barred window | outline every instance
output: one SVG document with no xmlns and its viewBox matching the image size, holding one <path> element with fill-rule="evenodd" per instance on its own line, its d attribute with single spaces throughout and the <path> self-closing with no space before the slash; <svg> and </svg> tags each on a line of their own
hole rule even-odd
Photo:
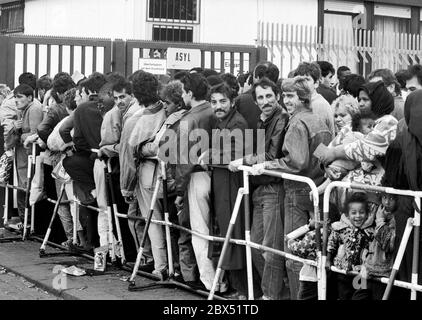
<svg viewBox="0 0 422 320">
<path fill-rule="evenodd" d="M 193 28 L 191 27 L 174 26 L 164 25 L 153 25 L 153 40 L 161 41 L 182 42 L 193 42 Z"/>
<path fill-rule="evenodd" d="M 149 0 L 148 16 L 150 21 L 173 22 L 199 23 L 198 12 L 199 4 L 199 0 Z"/>
<path fill-rule="evenodd" d="M 0 5 L 0 34 L 15 33 L 19 33 L 24 31 L 24 0 L 20 1 L 16 1 Z"/>
</svg>

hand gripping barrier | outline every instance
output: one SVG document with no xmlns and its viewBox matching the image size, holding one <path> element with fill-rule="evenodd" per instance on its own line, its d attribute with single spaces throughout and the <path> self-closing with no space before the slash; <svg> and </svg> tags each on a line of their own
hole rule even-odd
<svg viewBox="0 0 422 320">
<path fill-rule="evenodd" d="M 321 253 L 319 205 L 319 197 L 317 188 L 314 182 L 309 178 L 301 176 L 267 170 L 260 171 L 260 174 L 278 177 L 287 180 L 291 180 L 305 183 L 310 187 L 313 195 L 313 200 L 315 220 L 315 225 L 317 244 L 317 262 L 310 260 L 300 258 L 288 253 L 251 242 L 250 239 L 250 230 L 249 180 L 249 175 L 255 175 L 256 173 L 250 166 L 240 166 L 239 169 L 243 171 L 243 187 L 239 189 L 229 226 L 224 242 L 222 251 L 218 262 L 217 269 L 212 288 L 208 297 L 209 300 L 213 299 L 215 290 L 222 270 L 221 266 L 228 246 L 231 235 L 239 210 L 242 197 L 244 197 L 245 223 L 245 241 L 241 243 L 246 245 L 247 272 L 248 286 L 248 299 L 253 300 L 254 298 L 253 293 L 252 262 L 251 247 L 267 251 L 283 256 L 283 257 L 318 267 L 321 263 Z M 318 296 L 321 300 L 325 288 L 325 284 L 322 280 L 320 268 L 318 268 Z"/>
<path fill-rule="evenodd" d="M 337 187 L 367 191 L 393 194 L 403 196 L 409 196 L 415 198 L 415 206 L 414 217 L 408 219 L 407 223 L 393 267 L 389 278 L 372 278 L 370 279 L 388 284 L 384 293 L 383 300 L 387 300 L 389 298 L 393 285 L 411 290 L 411 300 L 416 300 L 417 291 L 422 292 L 422 286 L 418 284 L 419 241 L 420 239 L 420 213 L 422 192 L 418 191 L 404 190 L 400 190 L 391 188 L 353 183 L 336 181 L 330 183 L 327 187 L 324 193 L 323 211 L 324 217 L 322 262 L 321 269 L 324 283 L 326 283 L 327 241 L 328 243 L 328 225 L 327 227 L 329 208 L 329 198 L 332 190 Z M 409 240 L 412 228 L 414 232 L 413 257 L 411 283 L 395 280 L 398 271 L 405 252 L 406 246 Z M 348 272 L 332 267 L 332 271 L 345 274 L 357 275 L 357 272 Z M 322 290 L 322 298 L 326 300 L 326 290 Z"/>
</svg>

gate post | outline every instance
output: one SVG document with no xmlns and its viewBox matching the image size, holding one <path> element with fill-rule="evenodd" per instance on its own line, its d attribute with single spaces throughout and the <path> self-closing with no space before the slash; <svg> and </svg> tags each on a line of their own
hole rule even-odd
<svg viewBox="0 0 422 320">
<path fill-rule="evenodd" d="M 266 47 L 262 46 L 258 46 L 253 52 L 251 55 L 251 57 L 249 63 L 249 71 L 252 72 L 253 72 L 255 67 L 257 66 L 259 62 L 263 61 L 267 61 L 268 57 L 268 50 Z"/>
<path fill-rule="evenodd" d="M 117 39 L 112 42 L 112 50 L 113 54 L 112 59 L 112 71 L 121 73 L 124 77 L 128 76 L 126 73 L 126 42 L 121 39 Z"/>
<path fill-rule="evenodd" d="M 11 45 L 11 40 L 9 36 L 0 36 L 0 83 L 7 84 L 10 88 L 14 88 L 14 74 L 15 58 L 14 51 Z"/>
</svg>

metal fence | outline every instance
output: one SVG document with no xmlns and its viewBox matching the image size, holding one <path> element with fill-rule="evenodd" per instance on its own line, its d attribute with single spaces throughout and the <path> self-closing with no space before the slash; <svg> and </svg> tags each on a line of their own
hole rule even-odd
<svg viewBox="0 0 422 320">
<path fill-rule="evenodd" d="M 253 69 L 257 62 L 266 59 L 266 49 L 252 46 L 170 42 L 131 40 L 124 41 L 107 39 L 84 38 L 14 35 L 0 36 L 0 83 L 7 83 L 11 88 L 17 84 L 18 76 L 23 72 L 32 72 L 38 77 L 45 74 L 52 76 L 61 71 L 72 73 L 77 70 L 83 74 L 88 75 L 94 71 L 106 73 L 112 71 L 117 71 L 127 76 L 139 69 L 139 58 L 166 58 L 166 52 L 168 48 L 201 49 L 201 67 L 216 69 L 219 72 L 243 73 Z"/>
<path fill-rule="evenodd" d="M 372 70 L 378 68 L 388 68 L 394 71 L 405 68 L 411 64 L 420 63 L 422 55 L 422 37 L 418 34 L 395 33 L 360 29 L 338 29 L 301 25 L 294 25 L 265 22 L 258 22 L 258 28 L 257 45 L 266 47 L 269 52 L 269 60 L 275 63 L 280 69 L 283 76 L 287 76 L 288 72 L 296 68 L 299 63 L 303 61 L 328 60 L 336 67 L 343 65 L 351 67 L 352 71 L 367 75 Z"/>
</svg>

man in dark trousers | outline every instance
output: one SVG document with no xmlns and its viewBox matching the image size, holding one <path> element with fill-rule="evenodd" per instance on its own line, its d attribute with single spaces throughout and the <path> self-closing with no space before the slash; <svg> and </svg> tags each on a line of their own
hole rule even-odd
<svg viewBox="0 0 422 320">
<path fill-rule="evenodd" d="M 213 130 L 213 151 L 210 155 L 210 163 L 218 165 L 227 165 L 232 161 L 243 156 L 244 152 L 245 129 L 247 129 L 247 123 L 243 116 L 234 108 L 234 91 L 226 84 L 223 83 L 211 88 L 210 100 L 213 111 L 216 116 L 217 120 L 216 124 Z M 216 220 L 219 230 L 218 236 L 224 237 L 226 235 L 239 188 L 243 187 L 243 176 L 241 172 L 231 172 L 223 167 L 213 167 L 211 179 L 212 193 L 212 201 Z M 248 292 L 247 283 L 245 247 L 232 244 L 228 246 L 222 268 L 228 271 L 228 275 L 231 285 L 237 292 L 233 298 L 246 299 Z M 245 232 L 245 222 L 242 208 L 240 208 L 231 237 L 237 239 L 243 239 Z"/>
<path fill-rule="evenodd" d="M 98 94 L 101 88 L 106 82 L 104 75 L 96 72 L 80 84 L 81 90 L 80 94 L 83 99 L 88 99 L 88 101 L 81 104 L 74 112 L 74 133 L 73 140 L 75 149 L 75 153 L 70 157 L 63 159 L 63 166 L 73 181 L 75 196 L 84 204 L 95 205 L 95 184 L 93 170 L 96 154 L 90 151 L 93 149 L 99 149 L 99 145 L 101 140 L 101 126 L 103 118 L 99 108 Z M 98 241 L 97 222 L 97 212 L 81 206 L 79 211 L 81 225 L 86 230 L 87 236 L 87 244 L 84 250 L 90 252 L 95 248 Z"/>
<path fill-rule="evenodd" d="M 246 156 L 243 159 L 232 161 L 230 166 L 237 167 L 242 164 L 251 166 L 266 161 L 271 161 L 283 155 L 281 151 L 288 119 L 288 114 L 279 104 L 280 97 L 279 90 L 275 83 L 264 77 L 253 85 L 253 97 L 261 111 L 258 128 L 264 132 L 265 141 L 258 141 L 257 145 L 266 149 Z M 278 250 L 283 250 L 283 238 L 282 240 L 284 214 L 283 207 L 284 191 L 282 179 L 266 176 L 251 177 L 251 182 L 256 188 L 252 193 L 253 209 L 251 232 L 251 241 Z M 259 274 L 264 300 L 279 300 L 288 298 L 288 289 L 284 282 L 285 270 L 285 259 L 278 255 L 253 249 L 252 253 L 253 263 Z M 263 137 L 260 133 L 257 137 Z"/>
</svg>

